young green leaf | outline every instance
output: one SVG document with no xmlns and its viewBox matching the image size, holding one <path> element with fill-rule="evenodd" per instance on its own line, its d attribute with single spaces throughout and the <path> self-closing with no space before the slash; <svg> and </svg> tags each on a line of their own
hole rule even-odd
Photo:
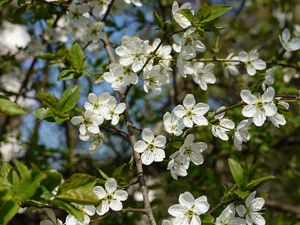
<svg viewBox="0 0 300 225">
<path fill-rule="evenodd" d="M 17 104 L 13 102 L 8 99 L 0 97 L 0 115 L 14 116 L 19 115 L 25 115 L 26 113 L 26 112 L 22 107 Z"/>
<path fill-rule="evenodd" d="M 260 184 L 264 182 L 269 180 L 276 179 L 276 177 L 272 175 L 268 175 L 270 176 L 266 176 L 256 179 L 255 179 L 251 181 L 247 184 L 247 188 L 250 190 L 254 188 Z"/>
<path fill-rule="evenodd" d="M 8 202 L 4 202 L 0 203 L 3 205 L 0 208 L 0 224 L 2 225 L 6 225 L 15 215 L 18 211 L 19 207 L 16 202 L 12 201 L 6 201 Z"/>
<path fill-rule="evenodd" d="M 79 100 L 80 94 L 80 87 L 77 85 L 73 86 L 71 86 L 66 89 L 63 93 L 61 98 L 59 101 L 59 108 L 61 112 L 67 112 L 71 110 L 75 107 Z"/>
<path fill-rule="evenodd" d="M 242 167 L 241 166 L 238 162 L 233 159 L 229 158 L 228 161 L 230 170 L 233 177 L 238 187 L 242 189 L 245 183 L 245 179 Z"/>
<path fill-rule="evenodd" d="M 83 51 L 78 43 L 74 43 L 76 44 L 73 44 L 68 54 L 67 58 L 73 68 L 79 71 L 82 71 L 84 68 L 84 55 Z"/>
<path fill-rule="evenodd" d="M 209 15 L 200 21 L 203 23 L 207 23 L 212 21 L 218 18 L 231 9 L 233 7 L 222 5 L 213 5 L 208 8 L 210 8 L 209 13 Z M 198 15 L 197 16 L 198 18 Z"/>
</svg>

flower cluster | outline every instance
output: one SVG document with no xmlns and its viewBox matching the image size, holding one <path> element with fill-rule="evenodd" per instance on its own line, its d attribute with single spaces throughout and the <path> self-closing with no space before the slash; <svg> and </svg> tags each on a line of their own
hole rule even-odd
<svg viewBox="0 0 300 225">
<path fill-rule="evenodd" d="M 114 125 L 118 124 L 119 120 L 119 116 L 124 112 L 126 107 L 125 103 L 118 103 L 115 97 L 106 92 L 98 96 L 91 92 L 88 96 L 88 101 L 84 104 L 85 112 L 80 116 L 76 116 L 71 119 L 71 123 L 76 126 L 79 125 L 80 139 L 84 141 L 93 141 L 89 149 L 92 150 L 99 148 L 102 143 L 103 137 L 104 137 L 99 127 L 105 120 L 111 121 L 111 124 Z"/>
</svg>

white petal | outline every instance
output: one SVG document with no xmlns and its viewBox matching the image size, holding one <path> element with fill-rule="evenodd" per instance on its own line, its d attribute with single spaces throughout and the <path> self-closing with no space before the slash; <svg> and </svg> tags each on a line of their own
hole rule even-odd
<svg viewBox="0 0 300 225">
<path fill-rule="evenodd" d="M 233 129 L 235 126 L 234 122 L 228 119 L 225 118 L 220 120 L 220 124 L 221 126 L 226 128 L 229 129 Z"/>
<path fill-rule="evenodd" d="M 199 126 L 204 126 L 208 125 L 208 121 L 204 116 L 196 115 L 192 117 L 193 122 Z"/>
<path fill-rule="evenodd" d="M 251 64 L 250 64 L 246 66 L 247 73 L 251 76 L 255 75 L 256 74 L 256 70 L 254 66 Z"/>
<path fill-rule="evenodd" d="M 97 101 L 97 97 L 94 93 L 90 93 L 88 96 L 88 101 L 92 103 L 93 104 L 95 104 Z"/>
<path fill-rule="evenodd" d="M 275 95 L 275 91 L 273 87 L 268 87 L 266 91 L 265 91 L 261 97 L 263 102 L 271 102 L 273 99 Z"/>
<path fill-rule="evenodd" d="M 266 119 L 266 117 L 264 113 L 260 110 L 257 110 L 257 111 L 253 119 L 254 124 L 259 127 L 263 125 Z"/>
<path fill-rule="evenodd" d="M 71 119 L 71 123 L 76 126 L 77 125 L 78 125 L 84 121 L 84 118 L 81 116 L 76 116 Z"/>
<path fill-rule="evenodd" d="M 242 113 L 245 117 L 254 117 L 255 113 L 256 115 L 257 109 L 255 105 L 247 105 L 243 108 Z"/>
<path fill-rule="evenodd" d="M 137 152 L 142 153 L 146 150 L 147 146 L 147 145 L 144 141 L 140 140 L 136 142 L 134 146 L 134 150 Z"/>
<path fill-rule="evenodd" d="M 165 146 L 166 142 L 166 137 L 162 135 L 158 135 L 160 136 L 155 137 L 154 141 L 154 145 L 157 147 L 161 147 L 161 148 Z"/>
<path fill-rule="evenodd" d="M 210 206 L 208 202 L 207 203 L 207 199 L 206 196 L 202 196 L 198 198 L 195 201 L 195 209 L 198 214 L 203 214 L 207 212 Z"/>
<path fill-rule="evenodd" d="M 242 90 L 240 94 L 241 97 L 244 102 L 248 104 L 255 104 L 257 99 L 257 97 L 255 95 L 251 94 L 252 93 L 248 90 Z"/>
<path fill-rule="evenodd" d="M 109 178 L 105 183 L 105 188 L 107 192 L 112 193 L 116 191 L 117 187 L 117 183 L 115 179 L 113 178 Z"/>
<path fill-rule="evenodd" d="M 260 213 L 254 212 L 253 211 L 250 215 L 251 219 L 256 223 L 254 224 L 261 225 L 265 225 L 265 220 Z"/>
<path fill-rule="evenodd" d="M 104 198 L 106 194 L 106 192 L 103 187 L 99 186 L 95 186 L 93 189 L 93 191 L 97 196 L 100 200 Z"/>
<path fill-rule="evenodd" d="M 170 215 L 176 217 L 181 218 L 185 217 L 184 212 L 185 212 L 185 208 L 182 205 L 178 204 L 174 204 L 176 205 L 171 205 L 173 206 L 169 207 L 168 212 Z"/>
<path fill-rule="evenodd" d="M 97 214 L 101 216 L 102 215 L 104 215 L 107 211 L 108 213 L 109 207 L 109 205 L 107 201 L 103 201 L 97 208 L 96 210 Z"/>
<path fill-rule="evenodd" d="M 177 105 L 179 106 L 176 106 L 173 110 L 174 113 L 177 117 L 182 118 L 185 116 L 186 112 L 186 109 L 181 105 Z"/>
<path fill-rule="evenodd" d="M 141 157 L 142 163 L 146 165 L 150 165 L 154 160 L 154 156 L 153 152 L 149 151 L 145 151 L 142 155 Z"/>
<path fill-rule="evenodd" d="M 122 190 L 117 190 L 114 194 L 114 196 L 117 200 L 124 201 L 128 198 L 128 193 L 126 191 Z"/>
<path fill-rule="evenodd" d="M 154 139 L 154 134 L 151 129 L 147 128 L 145 128 L 144 130 L 143 128 L 142 135 L 142 139 L 149 143 L 153 141 Z"/>
<path fill-rule="evenodd" d="M 180 194 L 179 199 L 179 203 L 183 206 L 189 209 L 191 209 L 195 201 L 195 200 L 191 193 L 189 192 L 185 192 L 182 194 Z"/>
<path fill-rule="evenodd" d="M 237 213 L 240 217 L 244 217 L 244 215 L 245 215 L 247 211 L 244 205 L 240 205 L 236 207 L 236 211 Z"/>
<path fill-rule="evenodd" d="M 112 200 L 109 205 L 110 208 L 115 211 L 120 211 L 123 207 L 121 201 L 117 200 Z"/>
<path fill-rule="evenodd" d="M 196 103 L 195 98 L 192 94 L 188 94 L 188 96 L 187 94 L 183 101 L 183 106 L 186 108 L 192 108 Z"/>
<path fill-rule="evenodd" d="M 276 114 L 277 110 L 276 105 L 273 103 L 268 103 L 263 106 L 265 113 L 266 116 L 272 116 Z"/>
<path fill-rule="evenodd" d="M 193 122 L 190 118 L 186 117 L 184 117 L 183 120 L 184 125 L 189 128 L 193 127 Z"/>
<path fill-rule="evenodd" d="M 254 65 L 255 69 L 260 70 L 264 70 L 266 68 L 266 64 L 263 60 L 259 59 L 255 60 L 253 63 L 253 67 Z"/>
<path fill-rule="evenodd" d="M 209 105 L 208 105 L 204 103 L 198 103 L 194 106 L 193 111 L 193 113 L 203 115 L 208 112 L 209 108 Z"/>
<path fill-rule="evenodd" d="M 119 103 L 116 108 L 115 111 L 117 114 L 121 114 L 125 111 L 126 107 L 126 104 L 124 103 Z"/>
<path fill-rule="evenodd" d="M 153 154 L 154 158 L 154 161 L 157 162 L 162 162 L 165 157 L 165 153 L 164 150 L 160 149 L 156 149 L 156 151 L 154 151 L 154 156 Z"/>
</svg>

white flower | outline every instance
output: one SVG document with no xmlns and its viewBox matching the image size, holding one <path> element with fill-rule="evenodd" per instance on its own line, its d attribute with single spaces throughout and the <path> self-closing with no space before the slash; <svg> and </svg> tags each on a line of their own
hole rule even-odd
<svg viewBox="0 0 300 225">
<path fill-rule="evenodd" d="M 132 37 L 124 36 L 122 39 L 122 45 L 116 48 L 116 54 L 120 56 L 120 58 L 119 63 L 124 66 L 131 66 L 133 72 L 137 72 L 141 70 L 144 66 L 146 62 L 147 58 L 146 51 L 148 47 L 148 42 L 144 41 L 137 37 L 136 36 Z"/>
<path fill-rule="evenodd" d="M 111 97 L 113 98 L 110 98 L 107 104 L 107 107 L 103 108 L 102 113 L 103 116 L 105 120 L 111 120 L 111 124 L 113 125 L 117 125 L 119 121 L 119 115 L 123 113 L 124 112 L 126 108 L 126 104 L 125 103 L 121 103 L 117 104 L 117 99 L 116 101 L 115 97 Z"/>
<path fill-rule="evenodd" d="M 133 72 L 130 68 L 126 67 L 124 67 L 121 65 L 117 63 L 113 63 L 109 65 L 109 72 L 105 72 L 103 75 L 103 77 L 107 82 L 112 83 L 112 88 L 115 90 L 121 90 L 131 84 L 135 84 L 138 82 L 138 78 L 137 74 Z"/>
<path fill-rule="evenodd" d="M 69 6 L 68 11 L 69 11 L 68 15 L 68 19 L 72 25 L 73 25 L 76 27 L 82 27 L 86 26 L 89 22 L 88 18 L 85 16 L 83 15 L 89 12 L 89 8 L 87 4 L 77 4 L 73 3 Z"/>
<path fill-rule="evenodd" d="M 258 58 L 259 56 L 256 49 L 249 51 L 249 55 L 247 52 L 243 51 L 238 54 L 239 59 L 243 62 L 244 62 L 246 66 L 247 72 L 250 76 L 252 76 L 256 74 L 256 70 L 264 70 L 266 67 L 266 63 L 262 60 Z"/>
<path fill-rule="evenodd" d="M 249 195 L 245 201 L 246 207 L 244 205 L 240 205 L 236 207 L 236 212 L 237 212 L 239 216 L 243 217 L 246 216 L 246 221 L 247 225 L 254 225 L 252 224 L 261 225 L 265 225 L 265 219 L 264 219 L 259 211 L 261 210 L 265 202 L 263 198 L 255 198 L 255 196 L 256 192 L 254 191 Z"/>
<path fill-rule="evenodd" d="M 100 132 L 99 125 L 101 125 L 104 121 L 103 117 L 99 115 L 97 115 L 92 111 L 86 110 L 83 116 L 76 116 L 71 119 L 71 123 L 76 126 L 79 125 L 81 126 L 79 128 L 80 134 L 85 135 L 87 132 L 88 131 L 91 133 L 96 134 Z"/>
<path fill-rule="evenodd" d="M 233 204 L 230 204 L 224 209 L 220 215 L 216 220 L 216 221 L 215 225 L 246 225 L 246 221 L 244 219 L 237 217 L 235 217 L 235 208 Z"/>
<path fill-rule="evenodd" d="M 177 151 L 171 155 L 170 158 L 171 159 L 168 164 L 167 170 L 170 170 L 171 176 L 175 179 L 177 180 L 178 178 L 178 176 L 183 176 L 181 177 L 187 176 L 187 170 L 189 166 L 189 164 L 186 160 L 185 162 L 182 156 L 181 156 L 179 151 Z"/>
<path fill-rule="evenodd" d="M 124 3 L 131 4 L 131 3 L 138 7 L 141 7 L 142 5 L 141 1 L 139 0 L 123 0 L 126 2 Z"/>
<path fill-rule="evenodd" d="M 169 74 L 167 70 L 163 70 L 161 66 L 159 65 L 155 65 L 153 66 L 149 66 L 145 67 L 143 72 L 144 86 L 144 91 L 147 93 L 151 90 L 155 92 L 160 92 L 161 90 L 161 86 L 166 84 L 170 82 Z"/>
<path fill-rule="evenodd" d="M 180 136 L 183 132 L 184 127 L 183 120 L 175 115 L 172 111 L 172 113 L 166 112 L 163 117 L 164 130 L 167 132 L 176 136 Z"/>
<path fill-rule="evenodd" d="M 166 137 L 162 135 L 157 135 L 159 136 L 155 137 L 153 132 L 148 128 L 144 128 L 142 132 L 142 140 L 137 141 L 134 146 L 134 150 L 140 153 L 142 153 L 141 157 L 142 163 L 146 165 L 150 165 L 153 161 L 158 162 L 162 162 L 165 157 L 165 153 L 163 149 L 164 149 L 166 142 Z"/>
<path fill-rule="evenodd" d="M 128 193 L 126 191 L 122 190 L 117 190 L 117 183 L 115 179 L 113 178 L 109 178 L 105 183 L 105 190 L 103 187 L 99 186 L 95 186 L 93 190 L 101 202 L 100 203 L 96 210 L 97 214 L 101 216 L 102 215 L 109 211 L 109 207 L 110 208 L 115 211 L 120 211 L 123 207 L 121 201 L 125 201 L 128 197 Z"/>
<path fill-rule="evenodd" d="M 200 154 L 207 149 L 207 144 L 203 142 L 193 142 L 194 140 L 194 136 L 193 134 L 189 134 L 186 138 L 183 145 L 181 146 L 179 150 L 180 154 L 183 158 L 184 161 L 189 164 L 190 160 L 191 161 L 196 165 L 200 165 L 203 164 L 204 160 L 202 155 Z"/>
<path fill-rule="evenodd" d="M 86 39 L 95 42 L 99 42 L 100 39 L 104 37 L 104 31 L 103 33 L 104 26 L 105 24 L 103 22 L 99 21 L 95 21 L 93 22 L 88 24 L 87 30 L 86 31 L 87 35 Z"/>
<path fill-rule="evenodd" d="M 270 68 L 266 70 L 266 75 L 264 80 L 262 84 L 262 90 L 265 91 L 267 87 L 268 86 L 273 85 L 274 81 L 274 77 L 273 76 L 276 71 L 277 71 L 277 67 L 276 66 L 271 68 Z"/>
<path fill-rule="evenodd" d="M 239 59 L 237 56 L 233 56 L 233 53 L 230 53 L 226 58 L 226 60 L 233 60 L 232 62 L 228 61 L 229 62 L 224 62 L 224 69 L 223 71 L 225 76 L 228 77 L 230 75 L 237 76 L 239 73 L 239 71 L 236 65 L 237 65 L 241 62 L 239 62 L 238 63 Z"/>
<path fill-rule="evenodd" d="M 103 133 L 99 132 L 100 133 L 95 134 L 88 132 L 84 135 L 80 134 L 79 137 L 82 141 L 88 141 L 92 142 L 89 148 L 90 151 L 94 151 L 98 149 L 102 146 L 104 137 Z"/>
<path fill-rule="evenodd" d="M 266 116 L 270 117 L 275 115 L 277 111 L 276 105 L 272 102 L 274 97 L 275 93 L 274 89 L 272 87 L 268 87 L 266 91 L 261 95 L 256 96 L 252 94 L 249 90 L 242 90 L 241 93 L 241 97 L 242 99 L 247 105 L 243 108 L 242 113 L 245 117 L 252 118 L 253 116 L 253 121 L 256 126 L 262 126 L 266 120 Z"/>
<path fill-rule="evenodd" d="M 217 109 L 216 113 L 218 113 L 218 114 L 213 118 L 219 122 L 219 124 L 215 124 L 215 122 L 212 126 L 212 133 L 214 136 L 219 138 L 225 141 L 227 141 L 229 138 L 227 134 L 230 130 L 234 129 L 235 125 L 234 122 L 229 119 L 225 118 L 224 119 L 225 113 L 226 112 L 220 113 L 219 112 L 225 108 L 226 107 L 219 107 L 221 108 Z"/>
<path fill-rule="evenodd" d="M 172 12 L 174 20 L 180 25 L 178 26 L 180 26 L 185 29 L 186 28 L 190 26 L 191 26 L 191 24 L 189 20 L 184 16 L 181 14 L 180 10 L 184 9 L 188 9 L 192 11 L 191 12 L 193 15 L 195 11 L 191 10 L 191 5 L 190 3 L 184 3 L 180 8 L 177 1 L 174 1 L 172 7 Z"/>
<path fill-rule="evenodd" d="M 286 121 L 283 115 L 278 113 L 277 111 L 273 116 L 268 117 L 268 118 L 272 123 L 275 126 L 279 128 L 281 124 L 282 125 L 285 125 L 286 123 Z M 279 105 L 280 105 L 287 110 L 288 110 L 289 106 L 289 104 L 283 101 L 279 101 L 278 104 Z"/>
<path fill-rule="evenodd" d="M 206 196 L 202 196 L 196 199 L 194 199 L 194 198 L 190 192 L 185 192 L 182 194 L 180 194 L 179 199 L 179 204 L 172 205 L 168 210 L 169 214 L 175 217 L 173 224 L 174 225 L 201 225 L 201 220 L 199 216 L 207 212 L 210 206 L 207 200 Z"/>
<path fill-rule="evenodd" d="M 214 84 L 216 81 L 216 79 L 213 73 L 213 69 L 215 65 L 213 63 L 209 63 L 205 65 L 203 62 L 197 62 L 193 64 L 193 74 L 192 74 L 194 82 L 198 84 L 202 90 L 207 90 L 207 85 L 210 84 Z"/>
<path fill-rule="evenodd" d="M 284 29 L 281 35 L 281 37 L 279 34 L 279 39 L 281 43 L 285 50 L 289 52 L 292 51 L 296 51 L 300 49 L 300 38 L 294 37 L 292 39 L 289 29 L 285 28 L 287 29 Z"/>
<path fill-rule="evenodd" d="M 208 124 L 208 123 L 207 119 L 203 116 L 209 111 L 209 107 L 207 104 L 203 103 L 197 103 L 196 105 L 195 97 L 191 94 L 187 94 L 183 101 L 183 105 L 179 105 L 174 108 L 173 111 L 176 116 L 180 118 L 183 118 L 183 122 L 185 126 L 190 128 L 194 126 L 192 125 L 195 124 L 199 126 L 204 126 Z"/>
<path fill-rule="evenodd" d="M 98 115 L 102 115 L 103 108 L 106 108 L 109 101 L 109 100 L 113 98 L 114 97 L 109 94 L 111 93 L 106 92 L 97 97 L 94 93 L 90 93 L 88 96 L 88 103 L 87 101 L 84 105 L 84 108 L 89 111 L 91 111 Z"/>
<path fill-rule="evenodd" d="M 46 213 L 49 219 L 42 220 L 40 223 L 40 225 L 63 225 L 63 222 L 61 220 L 57 219 L 54 213 L 54 211 L 50 209 L 46 209 Z"/>
<path fill-rule="evenodd" d="M 251 118 L 240 122 L 235 130 L 234 137 L 234 144 L 236 148 L 240 151 L 242 150 L 242 143 L 250 140 L 250 137 L 249 128 L 252 122 Z"/>
</svg>

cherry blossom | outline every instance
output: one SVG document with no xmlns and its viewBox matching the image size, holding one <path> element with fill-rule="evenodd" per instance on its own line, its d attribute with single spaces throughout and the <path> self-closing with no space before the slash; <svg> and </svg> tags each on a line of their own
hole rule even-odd
<svg viewBox="0 0 300 225">
<path fill-rule="evenodd" d="M 71 119 L 71 123 L 76 126 L 79 125 L 81 126 L 79 128 L 80 134 L 84 135 L 88 132 L 95 134 L 96 134 L 100 132 L 99 125 L 101 125 L 104 121 L 103 117 L 99 115 L 97 115 L 92 111 L 86 110 L 83 116 L 76 116 Z"/>
<path fill-rule="evenodd" d="M 296 51 L 300 49 L 300 38 L 296 37 L 291 37 L 291 35 L 289 29 L 285 28 L 287 29 L 284 29 L 281 35 L 279 35 L 279 39 L 281 43 L 285 50 L 289 52 L 292 51 Z"/>
<path fill-rule="evenodd" d="M 245 207 L 244 205 L 240 205 L 236 207 L 236 211 L 240 217 L 244 217 L 245 215 L 247 225 L 254 225 L 252 224 L 261 225 L 265 225 L 265 219 L 264 219 L 259 211 L 261 210 L 265 202 L 263 198 L 255 198 L 256 192 L 257 191 L 254 191 L 246 198 L 245 203 Z"/>
<path fill-rule="evenodd" d="M 179 199 L 179 204 L 172 205 L 168 210 L 169 214 L 175 217 L 173 224 L 174 225 L 201 225 L 201 222 L 200 215 L 206 213 L 208 210 L 210 206 L 207 200 L 206 196 L 202 196 L 196 199 L 193 196 L 190 192 L 185 192 L 182 194 L 180 194 Z"/>
<path fill-rule="evenodd" d="M 247 105 L 243 108 L 242 113 L 245 117 L 252 118 L 253 116 L 253 123 L 257 126 L 261 126 L 263 125 L 265 121 L 267 116 L 270 117 L 275 115 L 277 111 L 276 105 L 272 102 L 275 94 L 275 90 L 271 87 L 268 87 L 266 91 L 261 95 L 259 94 L 258 96 L 254 95 L 248 90 L 242 90 L 241 93 L 241 97 L 242 99 Z"/>
<path fill-rule="evenodd" d="M 171 112 L 166 112 L 163 117 L 164 130 L 167 132 L 176 136 L 180 136 L 183 132 L 184 127 L 183 120 L 175 115 L 174 112 L 170 113 Z"/>
<path fill-rule="evenodd" d="M 256 49 L 253 50 L 251 50 L 248 54 L 247 52 L 243 51 L 238 54 L 239 59 L 246 65 L 247 73 L 251 76 L 255 75 L 256 74 L 256 70 L 264 70 L 266 67 L 266 63 L 262 60 L 258 58 L 259 56 Z"/>
<path fill-rule="evenodd" d="M 96 194 L 100 201 L 100 203 L 96 210 L 97 214 L 101 216 L 108 212 L 110 208 L 114 211 L 120 211 L 123 207 L 121 201 L 125 201 L 128 197 L 128 193 L 126 191 L 117 189 L 117 183 L 115 179 L 113 178 L 109 178 L 105 183 L 105 190 L 103 187 L 99 186 L 95 186 L 93 190 L 95 194 Z"/>
<path fill-rule="evenodd" d="M 180 7 L 177 1 L 174 1 L 172 7 L 172 12 L 174 20 L 180 25 L 178 26 L 180 26 L 185 29 L 186 28 L 190 26 L 191 26 L 191 24 L 189 20 L 184 16 L 181 14 L 180 10 L 182 9 L 186 9 L 191 10 L 192 15 L 193 13 L 194 15 L 194 11 L 192 10 L 191 9 L 191 4 L 187 2 L 185 3 Z"/>
<path fill-rule="evenodd" d="M 207 125 L 208 123 L 207 119 L 203 116 L 209 111 L 209 107 L 207 104 L 203 103 L 196 103 L 195 97 L 191 94 L 187 94 L 183 101 L 183 105 L 179 105 L 174 108 L 173 111 L 176 116 L 180 118 L 183 118 L 183 122 L 186 127 L 192 127 L 194 123 L 195 124 L 199 126 Z"/>
<path fill-rule="evenodd" d="M 163 149 L 164 149 L 166 143 L 166 139 L 164 135 L 159 135 L 155 137 L 153 132 L 148 128 L 144 128 L 142 132 L 142 140 L 137 141 L 134 146 L 134 150 L 140 153 L 142 153 L 141 157 L 142 161 L 142 163 L 146 165 L 150 165 L 153 161 L 158 162 L 162 162 L 165 157 L 165 153 Z"/>
<path fill-rule="evenodd" d="M 192 74 L 194 82 L 198 84 L 203 91 L 207 90 L 208 86 L 208 84 L 214 84 L 216 81 L 216 79 L 213 73 L 213 69 L 215 65 L 213 63 L 209 63 L 205 65 L 203 62 L 197 62 L 193 64 L 193 74 Z"/>
<path fill-rule="evenodd" d="M 224 209 L 220 215 L 216 220 L 215 225 L 246 225 L 246 221 L 244 219 L 237 217 L 236 218 L 235 206 L 232 204 L 230 204 Z"/>
</svg>

